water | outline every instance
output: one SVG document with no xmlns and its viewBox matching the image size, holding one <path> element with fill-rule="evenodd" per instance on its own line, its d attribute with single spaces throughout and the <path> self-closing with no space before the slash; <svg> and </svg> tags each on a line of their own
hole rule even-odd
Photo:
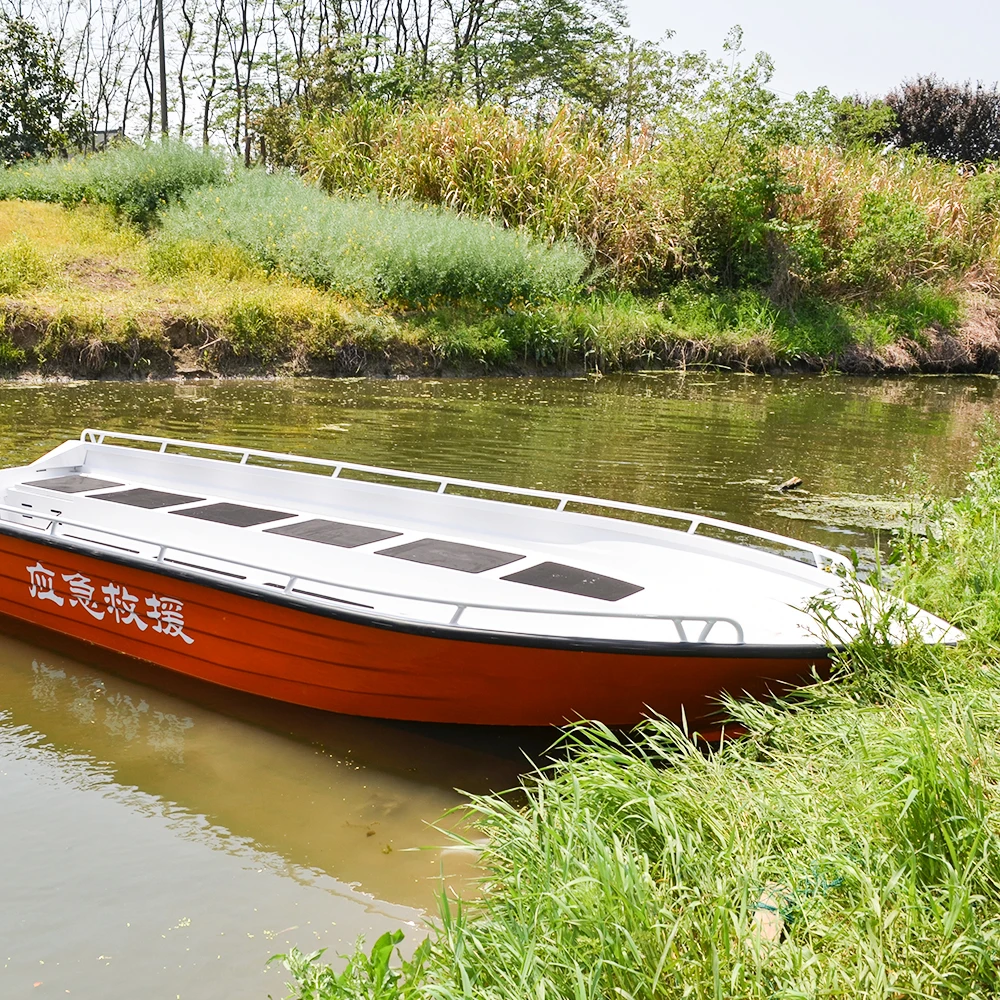
<svg viewBox="0 0 1000 1000">
<path fill-rule="evenodd" d="M 401 926 L 414 942 L 445 876 L 452 888 L 474 876 L 471 854 L 440 850 L 446 837 L 428 825 L 463 799 L 453 788 L 477 791 L 511 786 L 522 763 L 519 746 L 538 752 L 538 734 L 393 724 L 331 716 L 253 699 L 118 661 L 87 664 L 14 637 L 0 639 L 0 881 L 0 996 L 125 1000 L 152 989 L 157 997 L 224 998 L 282 996 L 281 972 L 262 970 L 270 954 L 289 948 L 346 950 L 358 936 Z M 602 496 L 716 515 L 869 556 L 878 533 L 898 523 L 914 479 L 941 494 L 956 490 L 973 459 L 975 430 L 1000 401 L 994 378 L 877 380 L 805 377 L 769 378 L 688 373 L 593 380 L 363 381 L 14 385 L 0 387 L 0 465 L 25 463 L 87 426 L 200 439 Z M 803 490 L 784 495 L 773 488 L 795 474 L 804 480 Z"/>
</svg>

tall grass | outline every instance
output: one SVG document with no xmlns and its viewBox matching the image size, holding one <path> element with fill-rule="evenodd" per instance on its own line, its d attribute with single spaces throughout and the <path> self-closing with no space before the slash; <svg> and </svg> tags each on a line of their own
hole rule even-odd
<svg viewBox="0 0 1000 1000">
<path fill-rule="evenodd" d="M 535 301 L 570 293 L 578 283 L 587 261 L 580 250 L 568 242 L 550 245 L 484 221 L 462 218 L 450 211 L 400 202 L 382 203 L 374 199 L 333 198 L 291 176 L 252 171 L 228 185 L 198 189 L 164 214 L 153 257 L 161 262 L 176 258 L 179 246 L 201 243 L 233 245 L 269 269 L 282 271 L 334 291 L 375 301 L 388 300 L 424 306 L 438 300 L 473 300 L 493 307 L 519 301 Z"/>
<path fill-rule="evenodd" d="M 663 290 L 679 279 L 705 276 L 728 283 L 766 285 L 774 298 L 793 298 L 799 291 L 870 296 L 895 293 L 908 284 L 960 278 L 970 266 L 985 266 L 995 275 L 1000 261 L 1000 184 L 995 173 L 966 178 L 957 167 L 913 153 L 774 146 L 761 152 L 759 143 L 714 134 L 699 122 L 673 122 L 623 144 L 610 138 L 601 121 L 567 109 L 543 126 L 530 125 L 496 107 L 397 107 L 363 102 L 331 118 L 301 122 L 283 156 L 330 191 L 407 198 L 491 218 L 509 227 L 522 226 L 541 238 L 572 238 L 589 253 L 597 272 L 620 288 Z"/>
<path fill-rule="evenodd" d="M 132 145 L 117 146 L 93 155 L 37 162 L 0 171 L 0 199 L 20 199 L 73 205 L 83 203 L 108 205 L 125 221 L 145 226 L 151 224 L 161 210 L 195 188 L 222 182 L 226 173 L 225 161 L 218 154 L 195 149 L 181 142 L 162 142 L 140 147 Z"/>
<path fill-rule="evenodd" d="M 602 1000 L 609 997 L 786 998 L 989 998 L 1000 990 L 1000 694 L 996 637 L 999 619 L 1000 445 L 989 439 L 967 490 L 958 500 L 924 509 L 924 527 L 905 534 L 894 572 L 897 588 L 936 611 L 960 618 L 970 638 L 957 649 L 927 647 L 919 642 L 892 647 L 876 628 L 843 655 L 836 676 L 772 704 L 729 702 L 729 712 L 745 733 L 707 754 L 666 721 L 651 721 L 627 737 L 585 723 L 569 731 L 563 758 L 525 779 L 518 799 L 492 795 L 473 799 L 472 817 L 488 838 L 481 860 L 486 873 L 479 897 L 461 907 L 444 900 L 426 965 L 391 983 L 379 996 L 419 995 L 438 998 Z M 295 956 L 293 996 L 304 996 L 301 978 L 322 964 L 320 957 Z M 760 914 L 780 917 L 780 938 L 762 934 Z M 362 996 L 361 989 L 312 996 Z"/>
<path fill-rule="evenodd" d="M 597 268 L 621 286 L 659 283 L 665 268 L 671 274 L 679 273 L 685 224 L 677 187 L 663 182 L 641 141 L 634 143 L 635 154 L 627 157 L 608 144 L 601 124 L 566 109 L 547 125 L 538 129 L 495 107 L 476 108 L 459 104 L 401 109 L 363 101 L 340 115 L 301 124 L 287 158 L 330 193 L 375 194 L 447 207 L 465 214 L 490 217 L 508 228 L 522 227 L 544 240 L 573 240 L 586 250 Z"/>
</svg>

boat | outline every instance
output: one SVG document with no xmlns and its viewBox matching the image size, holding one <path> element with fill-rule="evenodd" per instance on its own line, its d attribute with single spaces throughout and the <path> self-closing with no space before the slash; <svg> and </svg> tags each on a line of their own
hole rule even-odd
<svg viewBox="0 0 1000 1000">
<path fill-rule="evenodd" d="M 764 696 L 829 669 L 832 644 L 807 609 L 818 596 L 837 593 L 850 569 L 843 555 L 793 539 L 709 517 L 618 501 L 172 438 L 87 429 L 28 466 L 0 470 L 0 627 L 17 635 L 29 629 L 96 654 L 113 653 L 251 694 L 344 714 L 420 722 L 512 726 L 558 725 L 581 718 L 627 727 L 654 713 L 697 727 L 716 717 L 720 694 Z M 962 634 L 922 610 L 908 609 L 909 620 L 927 642 L 956 642 Z"/>
</svg>

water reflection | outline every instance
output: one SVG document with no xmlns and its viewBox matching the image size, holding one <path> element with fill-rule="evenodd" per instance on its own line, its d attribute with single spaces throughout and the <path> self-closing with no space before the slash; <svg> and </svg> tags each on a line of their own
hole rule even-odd
<svg viewBox="0 0 1000 1000">
<path fill-rule="evenodd" d="M 207 701 L 183 701 L 168 693 L 50 654 L 41 660 L 36 649 L 0 638 L 0 701 L 14 724 L 26 725 L 62 754 L 96 759 L 118 784 L 139 789 L 283 858 L 283 864 L 321 871 L 376 897 L 417 906 L 431 906 L 442 870 L 452 879 L 472 876 L 471 856 L 441 852 L 447 838 L 429 825 L 463 801 L 454 786 L 475 790 L 510 787 L 524 763 L 510 734 L 471 733 L 464 742 L 452 733 L 328 715 L 181 681 L 188 696 L 208 695 Z M 169 689 L 174 678 L 164 672 L 135 665 L 131 670 Z M 212 709 L 222 700 L 227 702 L 225 715 Z M 434 772 L 434 782 L 424 781 L 421 775 Z"/>
<path fill-rule="evenodd" d="M 936 491 L 955 489 L 973 454 L 975 430 L 996 401 L 998 381 L 990 377 L 879 380 L 803 377 L 770 378 L 698 373 L 659 373 L 602 379 L 453 380 L 316 380 L 133 385 L 101 384 L 0 388 L 0 464 L 27 461 L 88 425 L 262 447 L 277 450 L 584 493 L 717 515 L 844 548 L 870 542 L 870 526 L 878 527 L 877 502 L 901 493 L 915 466 Z M 772 487 L 794 474 L 805 479 L 804 495 L 780 496 Z M 830 501 L 810 514 L 804 496 Z"/>
<path fill-rule="evenodd" d="M 195 725 L 191 716 L 180 717 L 174 713 L 152 709 L 144 697 L 134 702 L 132 695 L 109 690 L 106 681 L 92 676 L 67 675 L 65 669 L 49 667 L 46 663 L 33 660 L 31 666 L 34 677 L 31 696 L 46 712 L 60 709 L 60 693 L 68 694 L 62 705 L 75 721 L 85 726 L 97 722 L 99 708 L 103 708 L 103 724 L 109 735 L 128 742 L 144 737 L 146 745 L 172 763 L 184 764 L 184 734 Z"/>
</svg>

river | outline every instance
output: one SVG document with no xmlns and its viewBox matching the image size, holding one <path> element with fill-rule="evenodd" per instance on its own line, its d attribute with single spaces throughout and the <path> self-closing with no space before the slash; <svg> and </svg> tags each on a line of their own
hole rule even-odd
<svg viewBox="0 0 1000 1000">
<path fill-rule="evenodd" d="M 362 932 L 370 942 L 384 930 L 401 927 L 414 943 L 443 883 L 453 892 L 474 877 L 473 854 L 451 848 L 435 823 L 468 792 L 510 787 L 523 764 L 522 746 L 536 754 L 547 734 L 394 724 L 332 716 L 240 696 L 144 668 L 81 662 L 12 637 L 0 637 L 0 877 L 2 881 L 0 996 L 132 1000 L 136 995 L 204 1000 L 282 996 L 282 972 L 263 969 L 268 956 L 291 947 L 345 951 Z M 719 516 L 873 558 L 875 540 L 903 518 L 913 483 L 940 495 L 956 491 L 974 458 L 976 430 L 1000 402 L 1000 382 L 989 377 L 882 380 L 810 376 L 777 378 L 689 372 L 592 379 L 332 381 L 10 384 L 0 386 L 0 466 L 26 463 L 87 426 L 213 441 L 627 500 Z M 779 493 L 775 486 L 795 475 L 805 482 L 796 492 Z"/>
</svg>

